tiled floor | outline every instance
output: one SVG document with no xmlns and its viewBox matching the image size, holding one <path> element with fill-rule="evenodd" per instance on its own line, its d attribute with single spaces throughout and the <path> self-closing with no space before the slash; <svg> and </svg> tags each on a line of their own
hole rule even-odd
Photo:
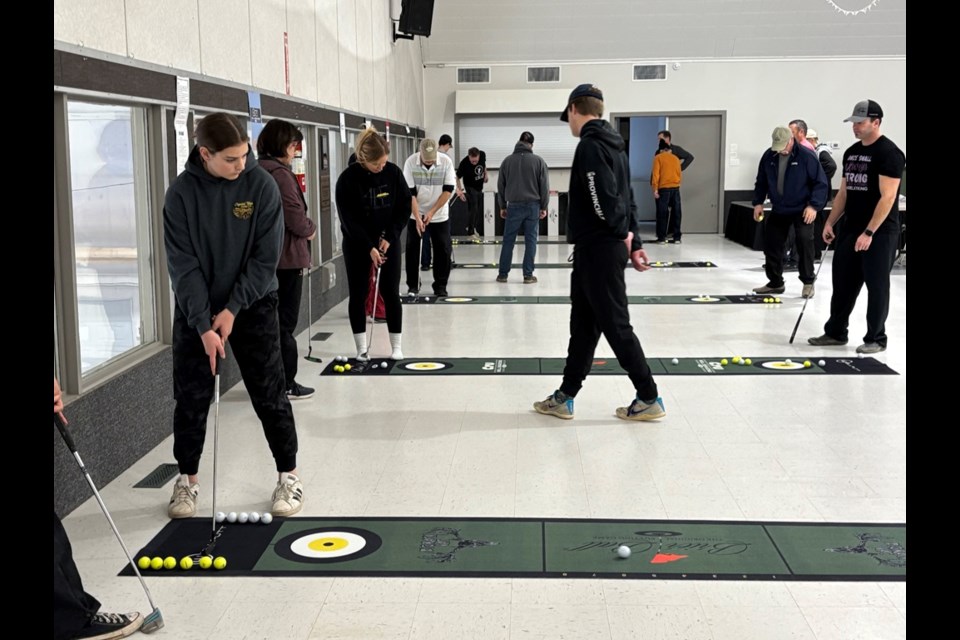
<svg viewBox="0 0 960 640">
<path fill-rule="evenodd" d="M 536 376 L 347 379 L 316 376 L 322 365 L 301 361 L 301 382 L 318 388 L 315 397 L 295 403 L 306 499 L 303 515 L 517 516 L 735 519 L 903 522 L 906 518 L 905 372 L 906 276 L 892 276 L 889 350 L 878 356 L 903 376 L 723 377 L 661 377 L 658 381 L 668 414 L 659 424 L 627 424 L 613 417 L 613 409 L 630 401 L 634 391 L 626 377 L 590 377 L 576 402 L 576 420 L 566 422 L 533 413 L 530 404 L 552 391 L 561 380 Z M 652 582 L 648 581 L 493 579 L 200 579 L 185 577 L 147 580 L 167 623 L 157 638 L 195 639 L 418 638 L 676 638 L 680 639 L 809 638 L 900 638 L 906 635 L 905 583 Z M 634 327 L 649 356 L 780 355 L 852 355 L 865 326 L 865 294 L 853 315 L 850 347 L 817 350 L 806 345 L 806 337 L 820 334 L 829 309 L 831 264 L 827 262 L 794 345 L 786 343 L 801 307 L 799 280 L 791 273 L 781 307 L 632 305 Z M 569 307 L 565 305 L 405 306 L 403 351 L 407 357 L 564 356 L 567 348 Z M 741 294 L 764 283 L 761 255 L 716 236 L 686 235 L 682 246 L 649 246 L 653 260 L 712 260 L 721 268 L 627 271 L 631 295 L 686 294 Z M 221 458 L 218 501 L 226 510 L 266 509 L 276 476 L 259 426 L 242 386 L 226 393 L 221 404 Z M 119 547 L 92 499 L 64 520 L 86 585 L 110 610 L 147 609 L 141 592 L 132 579 L 115 577 L 122 562 Z M 161 462 L 173 462 L 169 438 L 102 491 L 130 549 L 138 549 L 164 525 L 168 490 L 135 490 L 130 487 Z M 496 269 L 453 270 L 450 295 L 559 295 L 568 293 L 568 269 L 539 269 L 539 284 L 523 285 L 516 270 L 507 284 L 495 283 Z M 353 351 L 344 302 L 316 322 L 313 330 L 334 332 L 329 340 L 313 346 L 323 360 Z M 456 260 L 496 262 L 499 246 L 457 246 Z M 201 511 L 210 507 L 211 458 L 205 457 L 201 471 Z M 562 262 L 569 254 L 566 245 L 542 245 L 537 262 Z M 386 327 L 377 325 L 373 354 L 388 355 Z M 597 355 L 613 355 L 603 340 Z"/>
</svg>

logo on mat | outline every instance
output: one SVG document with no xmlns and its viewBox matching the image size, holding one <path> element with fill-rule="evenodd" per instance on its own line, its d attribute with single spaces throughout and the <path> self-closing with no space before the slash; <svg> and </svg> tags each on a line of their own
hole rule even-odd
<svg viewBox="0 0 960 640">
<path fill-rule="evenodd" d="M 865 14 L 878 4 L 879 0 L 825 0 L 838 12 L 846 16 Z"/>
<path fill-rule="evenodd" d="M 376 534 L 368 530 L 351 527 L 338 527 L 332 526 L 305 530 L 286 536 L 277 542 L 274 548 L 278 555 L 290 561 L 305 563 L 335 563 L 359 559 L 375 552 L 382 546 L 382 539 Z"/>
<path fill-rule="evenodd" d="M 422 535 L 420 547 L 421 559 L 428 560 L 439 563 L 453 562 L 457 553 L 463 550 L 488 546 L 496 546 L 500 543 L 493 541 L 471 540 L 461 537 L 459 529 L 443 527 L 437 527 L 427 531 Z"/>
<path fill-rule="evenodd" d="M 245 202 L 236 202 L 233 206 L 233 215 L 237 218 L 243 220 L 249 219 L 251 217 L 254 210 L 254 203 L 247 201 Z"/>
<path fill-rule="evenodd" d="M 857 545 L 853 546 L 823 549 L 827 552 L 850 554 L 862 554 L 874 559 L 881 566 L 901 568 L 906 568 L 906 548 L 897 540 L 873 533 L 861 533 L 856 536 L 859 541 Z"/>
</svg>

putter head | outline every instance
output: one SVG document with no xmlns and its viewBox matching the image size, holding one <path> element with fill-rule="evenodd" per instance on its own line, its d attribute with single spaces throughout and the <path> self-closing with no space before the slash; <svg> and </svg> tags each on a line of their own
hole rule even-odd
<svg viewBox="0 0 960 640">
<path fill-rule="evenodd" d="M 143 633 L 148 634 L 158 630 L 164 627 L 164 623 L 162 615 L 158 607 L 146 616 L 140 630 Z"/>
</svg>

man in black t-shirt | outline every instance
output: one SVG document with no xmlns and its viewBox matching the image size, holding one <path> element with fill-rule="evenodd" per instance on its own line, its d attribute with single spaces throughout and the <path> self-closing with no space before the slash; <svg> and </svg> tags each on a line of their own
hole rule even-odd
<svg viewBox="0 0 960 640">
<path fill-rule="evenodd" d="M 852 115 L 844 122 L 852 122 L 853 132 L 858 141 L 844 152 L 841 186 L 823 230 L 823 241 L 835 244 L 833 267 L 833 292 L 830 317 L 825 326 L 823 335 L 808 339 L 809 344 L 820 346 L 845 345 L 848 338 L 848 321 L 864 283 L 868 290 L 867 329 L 863 344 L 857 348 L 857 353 L 870 354 L 885 351 L 887 344 L 885 325 L 889 307 L 890 275 L 898 245 L 899 223 L 897 214 L 899 185 L 905 164 L 905 154 L 890 140 L 879 132 L 884 110 L 874 100 L 865 100 L 856 104 Z M 846 219 L 838 234 L 834 233 L 834 225 L 843 213 Z"/>
<path fill-rule="evenodd" d="M 462 200 L 467 202 L 469 214 L 468 219 L 468 234 L 476 240 L 480 238 L 479 231 L 483 210 L 483 186 L 488 180 L 485 152 L 471 146 L 467 155 L 460 163 L 456 171 L 457 183 L 457 196 Z"/>
</svg>

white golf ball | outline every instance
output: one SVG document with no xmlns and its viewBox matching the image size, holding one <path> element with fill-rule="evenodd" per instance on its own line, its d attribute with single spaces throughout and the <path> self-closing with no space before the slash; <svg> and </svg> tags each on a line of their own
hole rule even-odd
<svg viewBox="0 0 960 640">
<path fill-rule="evenodd" d="M 630 547 L 626 545 L 621 545 L 616 549 L 617 555 L 621 558 L 630 558 L 632 551 Z"/>
<path fill-rule="evenodd" d="M 429 301 L 430 299 L 430 297 L 429 296 L 425 296 L 424 299 L 425 301 Z"/>
<path fill-rule="evenodd" d="M 236 512 L 229 512 L 226 517 L 227 522 L 231 523 L 235 523 L 237 520 L 238 516 Z"/>
<path fill-rule="evenodd" d="M 252 523 L 257 523 L 259 522 L 261 517 L 259 512 L 251 512 L 249 515 L 249 522 Z"/>
<path fill-rule="evenodd" d="M 677 358 L 673 358 L 672 360 L 672 364 L 676 365 L 679 364 L 679 359 Z"/>
<path fill-rule="evenodd" d="M 792 360 L 788 358 L 786 360 L 785 358 L 785 363 L 788 364 L 792 364 Z"/>
<path fill-rule="evenodd" d="M 818 365 L 822 367 L 825 366 L 826 366 L 826 361 L 822 359 L 820 361 L 819 359 Z"/>
<path fill-rule="evenodd" d="M 381 362 L 381 368 L 386 368 L 388 367 L 388 363 L 386 361 L 382 361 L 384 362 Z"/>
<path fill-rule="evenodd" d="M 260 517 L 260 522 L 264 524 L 269 524 L 272 522 L 273 518 L 272 514 L 268 512 L 264 512 Z"/>
<path fill-rule="evenodd" d="M 379 368 L 379 364 L 378 363 L 374 363 L 373 365 L 372 363 L 372 368 L 375 369 Z"/>
<path fill-rule="evenodd" d="M 249 519 L 249 514 L 246 512 L 241 512 L 238 514 L 237 521 L 239 523 L 247 523 Z"/>
<path fill-rule="evenodd" d="M 223 512 L 217 512 L 215 518 L 216 522 L 218 523 L 222 523 L 226 518 L 226 514 Z"/>
<path fill-rule="evenodd" d="M 862 359 L 864 356 L 864 354 L 863 353 L 859 353 L 858 352 L 857 357 Z"/>
</svg>

